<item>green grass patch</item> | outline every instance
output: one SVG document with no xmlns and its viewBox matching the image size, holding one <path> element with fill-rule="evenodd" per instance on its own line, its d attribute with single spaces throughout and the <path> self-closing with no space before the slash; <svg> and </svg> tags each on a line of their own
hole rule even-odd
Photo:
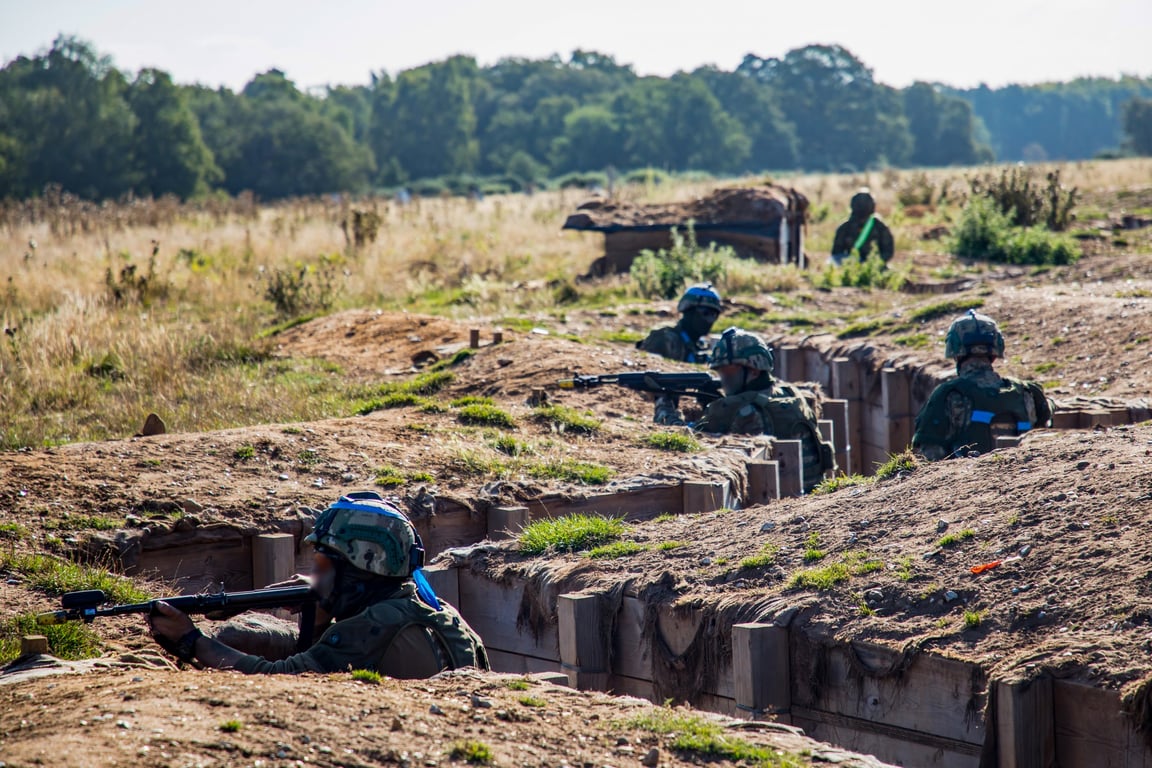
<svg viewBox="0 0 1152 768">
<path fill-rule="evenodd" d="M 76 515 L 66 515 L 58 520 L 45 522 L 44 528 L 50 530 L 97 530 L 104 531 L 122 529 L 126 523 L 122 520 L 98 516 Z"/>
<path fill-rule="evenodd" d="M 692 542 L 676 540 L 671 540 L 665 541 L 657 545 L 656 550 L 664 552 L 675 550 L 689 545 Z"/>
<path fill-rule="evenodd" d="M 823 559 L 827 553 L 820 548 L 821 537 L 820 533 L 816 531 L 812 531 L 805 539 L 805 551 L 803 555 L 803 559 L 805 563 L 815 562 Z"/>
<path fill-rule="evenodd" d="M 880 331 L 888 329 L 893 325 L 890 321 L 882 319 L 872 319 L 854 322 L 842 329 L 836 334 L 838 338 L 845 339 L 870 336 Z"/>
<path fill-rule="evenodd" d="M 811 762 L 800 755 L 785 753 L 775 747 L 758 746 L 731 735 L 731 731 L 718 722 L 699 715 L 664 707 L 633 718 L 626 723 L 627 727 L 646 731 L 671 738 L 668 747 L 675 751 L 695 754 L 707 760 L 725 760 L 733 763 L 763 766 L 770 768 L 800 768 Z"/>
<path fill-rule="evenodd" d="M 629 330 L 617 330 L 605 332 L 598 334 L 598 338 L 609 342 L 633 345 L 643 340 L 646 336 L 641 333 Z"/>
<path fill-rule="evenodd" d="M 846 258 L 840 266 L 829 264 L 821 272 L 810 278 L 815 288 L 830 289 L 840 287 L 851 287 L 868 289 L 875 288 L 898 291 L 907 280 L 907 273 L 900 270 L 889 269 L 876 252 L 872 252 L 863 262 L 856 254 Z"/>
<path fill-rule="evenodd" d="M 984 299 L 976 297 L 965 297 L 946 300 L 921 307 L 910 311 L 907 317 L 910 322 L 926 322 L 944 316 L 958 315 L 971 309 L 981 308 L 985 303 Z"/>
<path fill-rule="evenodd" d="M 487 765 L 493 761 L 493 753 L 490 747 L 482 742 L 475 740 L 455 742 L 448 754 L 451 760 L 457 761 L 461 760 L 471 764 Z"/>
<path fill-rule="evenodd" d="M 537 420 L 547 423 L 562 432 L 572 432 L 578 434 L 596 434 L 602 426 L 602 422 L 589 413 L 583 414 L 571 408 L 558 405 L 548 405 L 539 407 L 534 410 L 534 415 Z"/>
<path fill-rule="evenodd" d="M 588 557 L 592 559 L 613 559 L 630 556 L 646 550 L 646 547 L 636 542 L 625 540 L 602 545 L 592 548 L 588 553 Z"/>
<path fill-rule="evenodd" d="M 393 467 L 389 466 L 380 466 L 374 472 L 374 483 L 379 486 L 387 488 L 397 487 L 405 483 L 406 479 L 400 471 Z"/>
<path fill-rule="evenodd" d="M 85 590 L 103 590 L 113 603 L 130 603 L 147 601 L 151 597 L 135 585 L 131 580 L 111 573 L 106 570 L 42 554 L 25 554 L 13 552 L 2 552 L 0 556 L 0 570 L 9 570 L 21 573 L 27 580 L 29 586 L 53 594 Z"/>
<path fill-rule="evenodd" d="M 955 533 L 949 533 L 940 538 L 934 545 L 938 548 L 944 548 L 954 546 L 975 536 L 975 531 L 971 529 L 965 529 Z"/>
<path fill-rule="evenodd" d="M 528 454 L 533 452 L 532 446 L 528 443 L 520 440 L 510 435 L 499 435 L 490 442 L 489 444 L 493 449 L 510 457 L 517 457 Z"/>
<path fill-rule="evenodd" d="M 775 562 L 775 558 L 779 550 L 778 546 L 770 542 L 762 545 L 758 554 L 742 559 L 739 564 L 740 569 L 752 569 L 765 567 L 771 565 Z"/>
<path fill-rule="evenodd" d="M 479 405 L 494 406 L 495 402 L 492 398 L 483 396 L 468 395 L 453 400 L 449 402 L 449 406 L 453 408 L 461 408 L 472 405 Z"/>
<path fill-rule="evenodd" d="M 546 479 L 590 485 L 601 485 L 607 483 L 612 477 L 614 473 L 611 468 L 597 464 L 564 459 L 565 460 L 534 464 L 527 467 L 527 473 L 531 476 L 538 479 Z"/>
<path fill-rule="evenodd" d="M 903 556 L 896 564 L 896 575 L 903 581 L 911 581 L 914 576 L 913 570 L 914 558 L 910 556 Z"/>
<path fill-rule="evenodd" d="M 805 588 L 825 591 L 855 576 L 867 574 L 882 569 L 883 562 L 870 558 L 865 551 L 851 551 L 844 554 L 840 561 L 817 567 L 802 569 L 792 574 L 787 583 L 787 588 Z"/>
<path fill-rule="evenodd" d="M 422 376 L 430 376 L 434 374 L 439 374 L 448 368 L 457 366 L 473 357 L 477 351 L 469 348 L 457 351 L 451 357 L 438 361 L 429 367 L 428 371 Z M 432 394 L 430 392 L 425 394 Z"/>
<path fill-rule="evenodd" d="M 521 705 L 526 707 L 537 708 L 545 707 L 547 703 L 545 699 L 531 696 L 522 696 L 517 699 Z"/>
<path fill-rule="evenodd" d="M 641 443 L 650 447 L 672 452 L 682 452 L 687 453 L 700 451 L 702 447 L 700 443 L 689 434 L 677 432 L 658 432 L 645 435 L 641 440 Z"/>
<path fill-rule="evenodd" d="M 0 624 L 0 664 L 5 664 L 20 656 L 21 637 L 28 635 L 43 635 L 47 637 L 51 654 L 66 660 L 77 660 L 97 657 L 103 653 L 100 638 L 89 625 L 82 622 L 70 622 L 57 625 L 39 625 L 36 621 L 36 614 L 29 613 L 10 617 Z"/>
<path fill-rule="evenodd" d="M 974 629 L 980 627 L 982 616 L 979 611 L 965 611 L 963 615 L 963 619 L 965 629 Z"/>
<path fill-rule="evenodd" d="M 902 472 L 912 472 L 917 468 L 918 464 L 916 457 L 911 450 L 906 450 L 900 453 L 890 456 L 888 460 L 877 468 L 875 475 L 876 480 L 883 480 L 891 478 Z"/>
<path fill-rule="evenodd" d="M 530 524 L 521 533 L 519 539 L 521 552 L 531 555 L 537 555 L 550 550 L 561 552 L 572 552 L 591 549 L 619 539 L 626 533 L 627 527 L 621 518 L 611 518 L 594 515 L 576 514 L 553 519 L 541 520 Z"/>
<path fill-rule="evenodd" d="M 235 449 L 233 453 L 233 458 L 238 461 L 247 461 L 253 459 L 255 456 L 255 447 L 249 444 L 241 446 Z"/>
<path fill-rule="evenodd" d="M 811 493 L 815 495 L 822 494 L 832 493 L 843 488 L 871 484 L 875 482 L 874 478 L 865 476 L 858 474 L 848 475 L 842 473 L 831 478 L 827 478 L 821 481 L 818 485 L 814 487 Z"/>
<path fill-rule="evenodd" d="M 380 673 L 373 670 L 363 669 L 351 670 L 351 676 L 353 680 L 373 685 L 379 685 L 383 679 Z"/>
<path fill-rule="evenodd" d="M 676 520 L 679 516 L 673 513 L 662 513 L 651 520 L 655 523 L 661 523 L 668 522 Z"/>
<path fill-rule="evenodd" d="M 0 523 L 0 539 L 13 540 L 20 540 L 26 538 L 29 532 L 25 526 L 15 522 Z"/>
<path fill-rule="evenodd" d="M 461 473 L 467 475 L 487 476 L 492 475 L 501 476 L 509 471 L 509 466 L 497 458 L 485 456 L 481 451 L 471 449 L 461 449 L 456 452 L 451 461 L 452 468 Z"/>
<path fill-rule="evenodd" d="M 928 334 L 922 333 L 917 333 L 896 337 L 892 340 L 897 345 L 909 348 L 924 348 L 930 346 L 934 340 Z"/>
<path fill-rule="evenodd" d="M 517 425 L 510 414 L 494 405 L 479 403 L 474 403 L 460 407 L 457 417 L 460 422 L 467 425 L 475 425 L 502 428 L 513 428 Z"/>
<path fill-rule="evenodd" d="M 233 719 L 224 722 L 220 724 L 219 729 L 221 732 L 230 733 L 236 733 L 242 730 L 243 726 L 241 721 Z"/>
<path fill-rule="evenodd" d="M 530 687 L 530 683 L 526 680 L 521 679 L 517 680 L 507 681 L 506 686 L 509 690 L 518 691 L 527 691 Z"/>
<path fill-rule="evenodd" d="M 1035 366 L 1034 370 L 1040 374 L 1046 374 L 1054 370 L 1060 366 L 1060 362 L 1051 361 L 1041 363 Z"/>
<path fill-rule="evenodd" d="M 257 338 L 262 339 L 274 336 L 322 316 L 320 313 L 312 313 L 289 319 L 275 325 L 258 333 Z"/>
</svg>

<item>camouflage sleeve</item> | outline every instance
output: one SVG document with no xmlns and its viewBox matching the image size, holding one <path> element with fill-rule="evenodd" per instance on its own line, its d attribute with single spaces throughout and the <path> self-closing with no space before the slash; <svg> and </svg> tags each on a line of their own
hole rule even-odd
<svg viewBox="0 0 1152 768">
<path fill-rule="evenodd" d="M 259 656 L 244 655 L 231 666 L 244 674 L 296 674 L 306 672 L 332 673 L 358 669 L 377 669 L 383 649 L 381 644 L 387 633 L 382 633 L 377 623 L 362 614 L 331 625 L 310 649 L 279 661 L 270 661 Z"/>
<path fill-rule="evenodd" d="M 1045 427 L 1050 426 L 1052 418 L 1052 410 L 1050 402 L 1044 393 L 1041 385 L 1035 382 L 1027 381 L 1025 385 L 1034 402 L 1035 410 L 1036 414 L 1035 427 Z"/>
<path fill-rule="evenodd" d="M 851 231 L 851 226 L 849 222 L 845 222 L 838 227 L 835 234 L 831 252 L 832 255 L 846 255 L 850 253 L 855 239 Z"/>
<path fill-rule="evenodd" d="M 940 386 L 933 392 L 928 401 L 916 418 L 912 447 L 915 452 L 930 460 L 937 460 L 947 457 L 953 450 L 953 439 L 958 431 L 957 422 L 965 422 L 964 413 L 966 409 L 970 412 L 970 403 L 963 396 L 946 386 Z"/>
<path fill-rule="evenodd" d="M 885 262 L 891 261 L 895 251 L 893 235 L 889 227 L 878 219 L 874 221 L 874 236 L 881 259 Z"/>
<path fill-rule="evenodd" d="M 687 351 L 683 342 L 673 328 L 660 328 L 654 330 L 643 340 L 638 345 L 638 349 L 669 359 L 683 361 L 687 358 Z"/>
</svg>

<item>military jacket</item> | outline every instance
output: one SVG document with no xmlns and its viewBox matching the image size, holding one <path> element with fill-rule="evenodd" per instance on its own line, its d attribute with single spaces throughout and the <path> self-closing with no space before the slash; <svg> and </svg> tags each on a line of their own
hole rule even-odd
<svg viewBox="0 0 1152 768">
<path fill-rule="evenodd" d="M 860 254 L 861 260 L 867 259 L 874 246 L 878 251 L 879 255 L 884 262 L 888 262 L 894 255 L 894 239 L 890 229 L 879 218 L 875 218 L 867 240 L 860 246 Z M 851 218 L 839 226 L 835 234 L 832 250 L 833 256 L 846 256 L 850 254 L 855 243 L 863 229 L 866 219 L 857 219 Z"/>
<path fill-rule="evenodd" d="M 637 343 L 637 348 L 666 358 L 683 362 L 696 363 L 706 363 L 708 358 L 708 352 L 701 344 L 701 340 L 693 340 L 686 332 L 675 326 L 669 326 L 653 330 L 645 339 Z"/>
</svg>

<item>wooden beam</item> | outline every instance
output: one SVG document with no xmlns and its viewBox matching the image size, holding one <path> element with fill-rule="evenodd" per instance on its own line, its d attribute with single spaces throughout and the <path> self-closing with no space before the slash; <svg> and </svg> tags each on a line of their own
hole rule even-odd
<svg viewBox="0 0 1152 768">
<path fill-rule="evenodd" d="M 835 398 L 852 401 L 859 400 L 863 398 L 859 365 L 855 360 L 845 357 L 832 359 L 832 393 Z"/>
<path fill-rule="evenodd" d="M 777 358 L 775 368 L 780 378 L 785 381 L 794 382 L 806 380 L 804 367 L 805 363 L 803 350 L 797 346 L 777 346 Z"/>
<path fill-rule="evenodd" d="M 837 470 L 846 474 L 858 473 L 859 469 L 853 466 L 852 447 L 852 439 L 850 431 L 849 401 L 841 399 L 830 399 L 823 402 L 823 415 L 833 422 L 833 430 L 836 440 L 834 445 L 836 453 Z"/>
<path fill-rule="evenodd" d="M 682 488 L 683 492 L 683 514 L 691 514 L 716 511 L 724 508 L 727 502 L 728 488 L 728 482 L 719 483 L 700 481 L 685 481 Z"/>
<path fill-rule="evenodd" d="M 502 506 L 489 508 L 487 515 L 487 538 L 494 541 L 512 538 L 519 534 L 529 523 L 529 509 L 525 506 Z"/>
<path fill-rule="evenodd" d="M 562 668 L 568 675 L 570 686 L 582 690 L 607 690 L 609 673 L 609 650 L 602 627 L 601 596 L 588 594 L 568 594 L 559 596 L 557 600 L 557 612 L 559 635 L 559 649 Z"/>
<path fill-rule="evenodd" d="M 501 585 L 465 569 L 457 569 L 459 581 L 459 594 L 461 613 L 470 626 L 479 634 L 488 648 L 559 663 L 558 639 L 555 624 L 538 626 L 539 635 L 535 636 L 531 626 L 518 626 L 525 595 L 525 582 L 515 581 L 508 585 Z"/>
<path fill-rule="evenodd" d="M 1054 411 L 1052 418 L 1052 428 L 1062 430 L 1075 429 L 1079 428 L 1080 422 L 1080 412 L 1075 410 Z"/>
<path fill-rule="evenodd" d="M 593 514 L 623 518 L 628 521 L 641 521 L 651 519 L 661 514 L 683 514 L 683 490 L 680 483 L 665 485 L 655 485 L 625 490 L 609 494 L 599 494 L 581 498 L 571 498 L 564 496 L 546 497 L 527 501 L 531 520 L 559 517 L 576 513 Z"/>
<path fill-rule="evenodd" d="M 475 349 L 479 348 L 480 344 L 480 330 L 474 328 L 469 330 L 469 344 L 470 348 Z"/>
<path fill-rule="evenodd" d="M 863 455 L 864 436 L 863 431 L 863 415 L 864 405 L 859 367 L 857 363 L 850 358 L 837 358 L 832 361 L 832 385 L 831 390 L 836 400 L 825 402 L 825 412 L 828 413 L 829 402 L 841 401 L 847 404 L 847 416 L 845 444 L 848 450 L 848 463 L 844 471 L 850 474 L 864 472 Z"/>
<path fill-rule="evenodd" d="M 733 656 L 732 667 L 737 707 L 756 716 L 767 714 L 787 714 L 791 706 L 791 683 L 789 649 L 789 635 L 787 627 L 773 624 L 750 623 L 733 625 L 732 630 L 732 642 Z"/>
<path fill-rule="evenodd" d="M 996 436 L 995 439 L 994 450 L 1001 450 L 1019 447 L 1021 441 L 1021 437 L 1005 436 Z"/>
<path fill-rule="evenodd" d="M 252 538 L 252 580 L 254 589 L 261 589 L 271 584 L 284 581 L 292 577 L 295 564 L 295 536 L 287 533 L 258 534 Z"/>
<path fill-rule="evenodd" d="M 1079 416 L 1079 428 L 1084 429 L 1107 428 L 1113 426 L 1112 415 L 1110 411 L 1105 409 L 1095 409 L 1091 410 L 1080 411 Z"/>
<path fill-rule="evenodd" d="M 778 464 L 776 461 L 763 461 L 757 460 L 747 462 L 745 466 L 748 480 L 748 497 L 745 501 L 745 507 L 765 504 L 778 500 L 780 496 L 780 480 Z"/>
<path fill-rule="evenodd" d="M 439 598 L 461 611 L 458 569 L 444 566 L 437 565 L 423 570 L 425 576 Z"/>
<path fill-rule="evenodd" d="M 887 421 L 887 450 L 890 455 L 900 453 L 910 445 L 913 434 L 913 415 L 911 411 L 910 381 L 907 371 L 902 369 L 886 368 L 881 371 L 882 403 L 884 415 Z"/>
<path fill-rule="evenodd" d="M 1024 680 L 997 682 L 995 715 L 997 740 L 998 764 L 1000 768 L 1055 768 L 1055 752 L 1053 681 L 1048 677 L 1041 677 L 1030 681 Z"/>
<path fill-rule="evenodd" d="M 773 445 L 773 458 L 778 463 L 779 473 L 779 485 L 781 497 L 802 496 L 804 489 L 804 484 L 801 441 L 795 440 L 776 440 Z"/>
</svg>

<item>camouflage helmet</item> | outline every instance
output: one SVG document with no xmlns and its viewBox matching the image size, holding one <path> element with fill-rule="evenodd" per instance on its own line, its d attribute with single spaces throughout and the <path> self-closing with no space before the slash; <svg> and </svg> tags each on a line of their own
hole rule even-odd
<svg viewBox="0 0 1152 768">
<path fill-rule="evenodd" d="M 680 299 L 676 310 L 681 313 L 696 307 L 704 307 L 713 309 L 718 313 L 722 311 L 720 296 L 711 283 L 703 283 L 690 286 Z"/>
<path fill-rule="evenodd" d="M 958 359 L 972 355 L 982 355 L 999 358 L 1004 356 L 1004 339 L 995 320 L 972 309 L 968 313 L 955 319 L 948 330 L 945 342 L 945 356 L 950 359 Z"/>
<path fill-rule="evenodd" d="M 852 214 L 859 216 L 867 216 L 872 215 L 875 211 L 875 201 L 868 188 L 863 188 L 853 196 L 850 201 L 850 207 Z"/>
<path fill-rule="evenodd" d="M 732 364 L 741 365 L 757 370 L 771 372 L 774 367 L 774 355 L 770 347 L 756 335 L 738 328 L 732 327 L 724 331 L 720 339 L 713 348 L 709 360 L 709 367 L 713 369 Z"/>
<path fill-rule="evenodd" d="M 423 565 L 424 547 L 409 518 L 375 492 L 359 492 L 342 496 L 322 513 L 317 520 L 313 532 L 304 539 L 318 548 L 343 557 L 355 568 L 384 577 L 406 578 Z"/>
</svg>

